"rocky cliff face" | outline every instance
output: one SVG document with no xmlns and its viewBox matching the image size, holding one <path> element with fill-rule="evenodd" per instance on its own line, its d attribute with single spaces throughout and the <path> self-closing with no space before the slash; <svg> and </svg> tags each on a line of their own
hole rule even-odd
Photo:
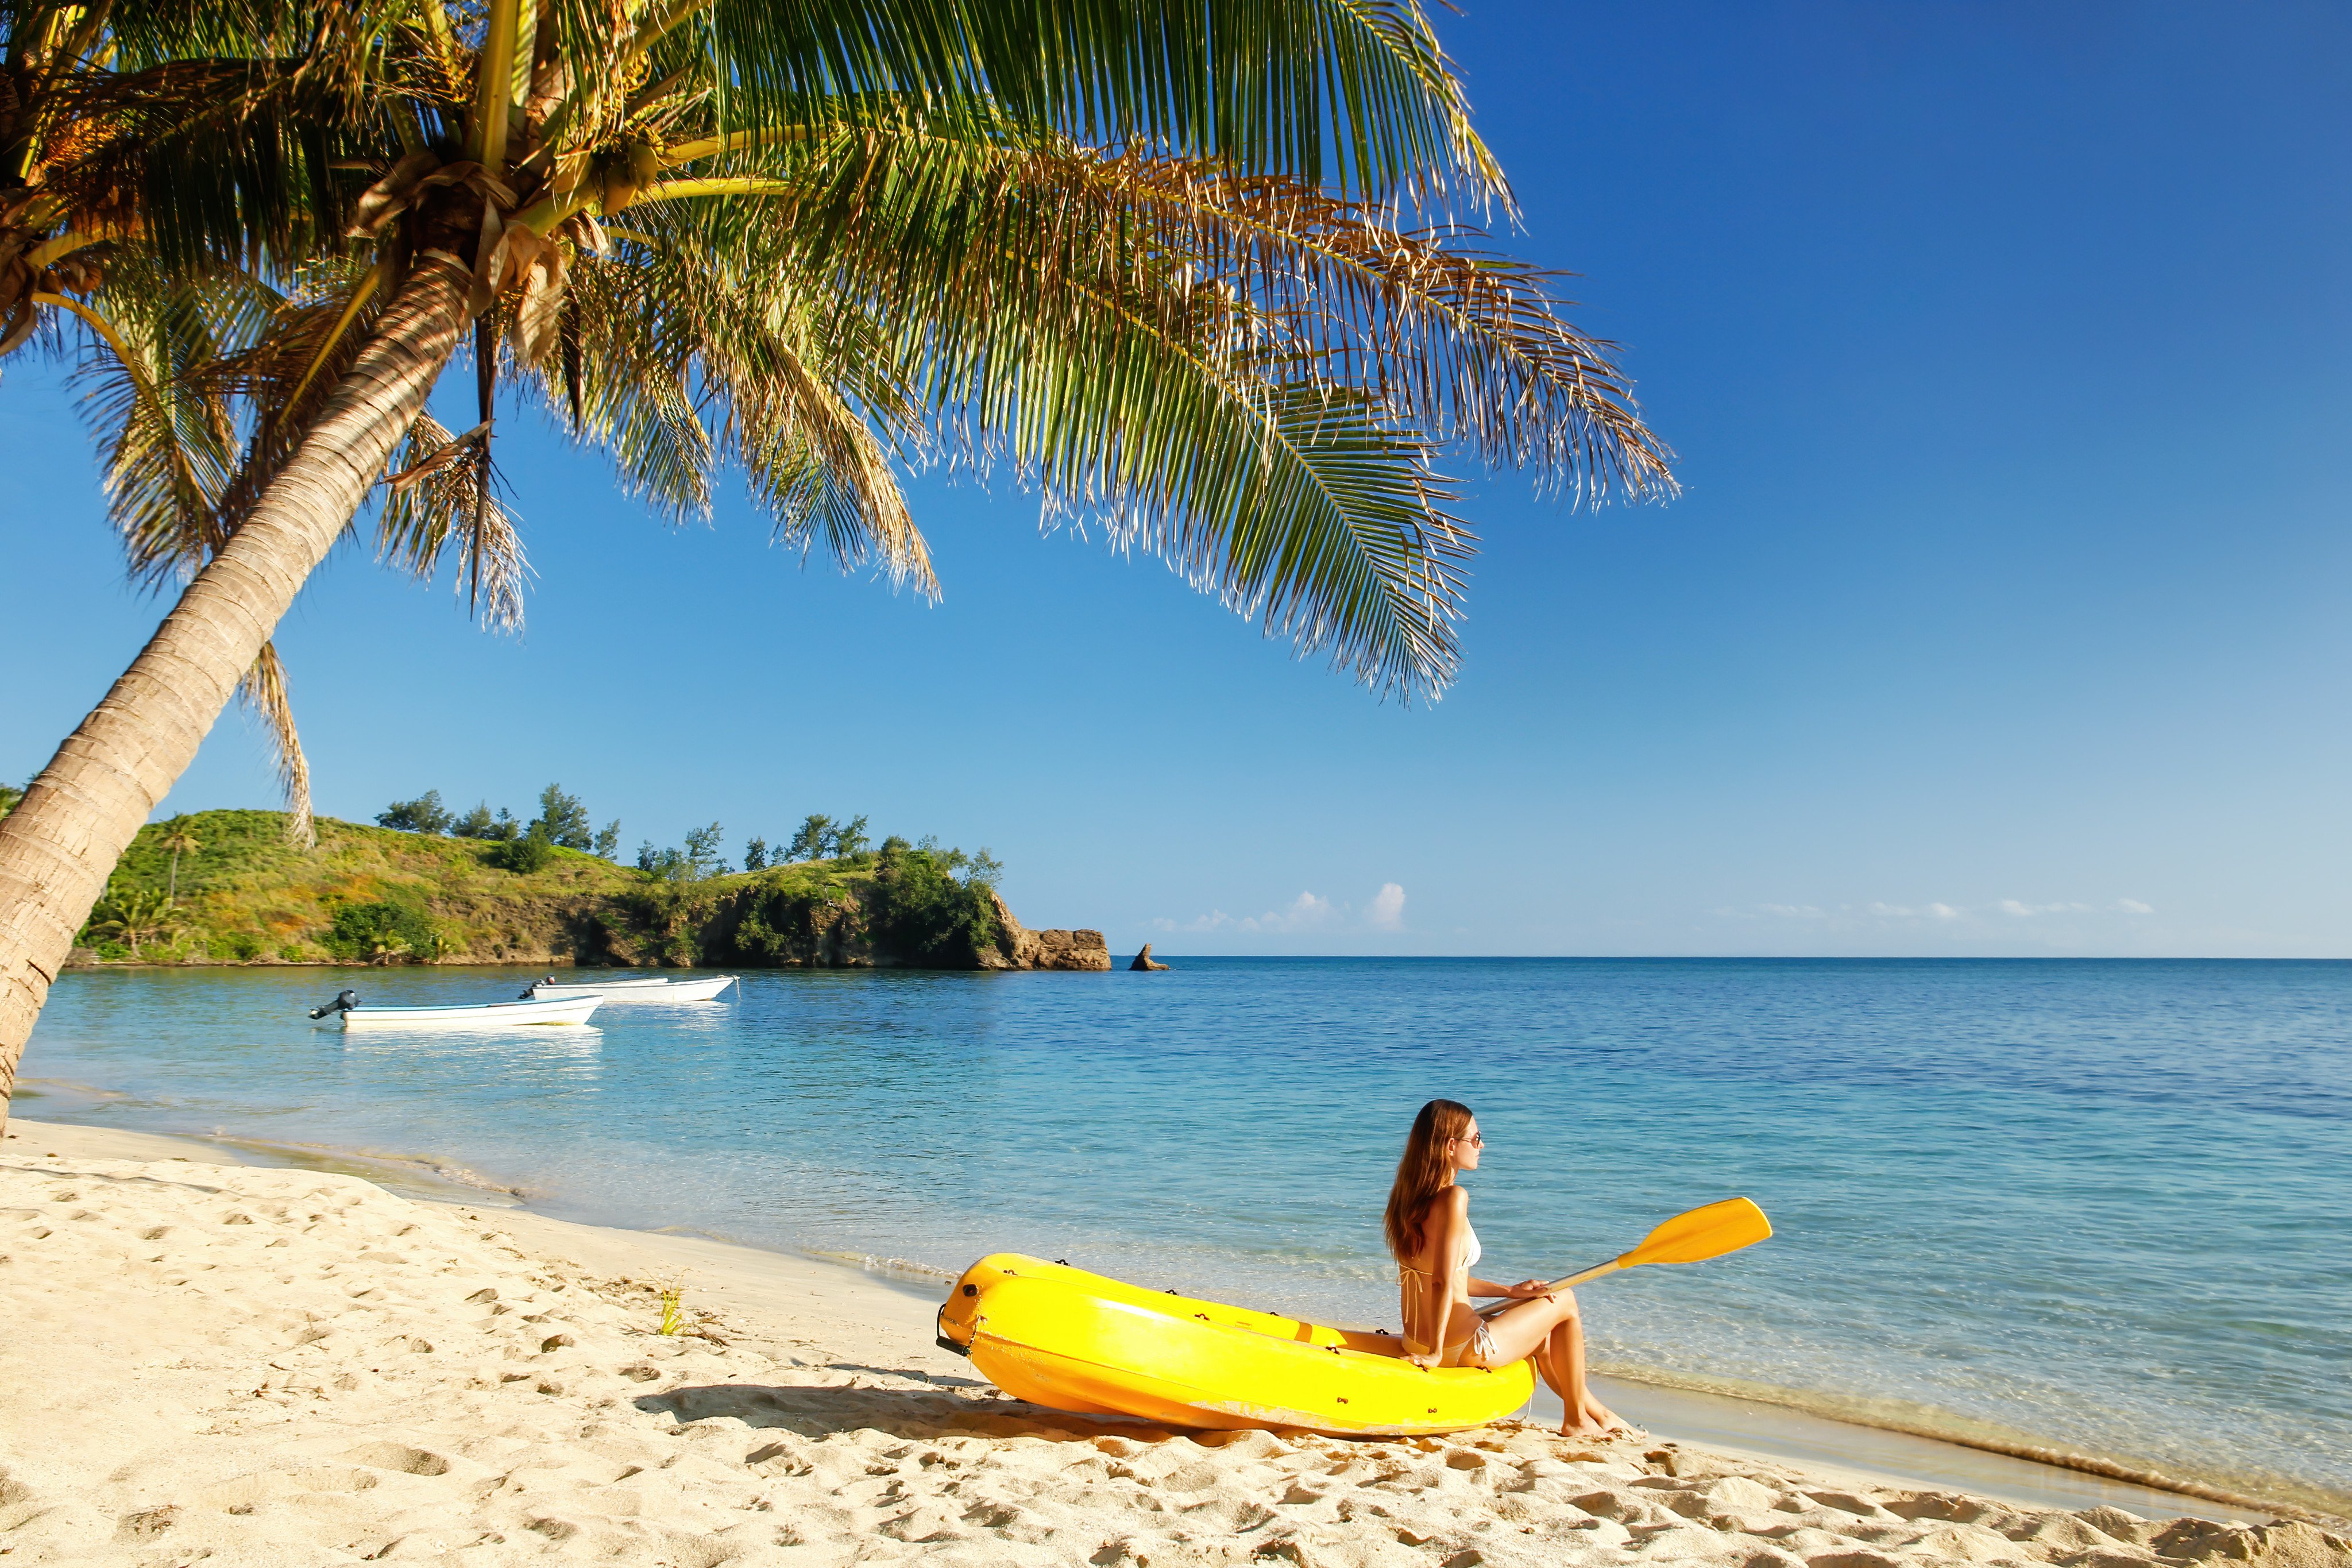
<svg viewBox="0 0 2352 1568">
<path fill-rule="evenodd" d="M 711 965 L 732 967 L 916 967 L 943 969 L 1108 971 L 1113 966 L 1101 931 L 1025 929 L 993 890 L 941 883 L 903 862 L 866 876 L 832 884 L 794 876 L 736 879 L 691 890 L 655 889 L 617 900 L 584 932 L 574 961 L 581 963 Z"/>
<path fill-rule="evenodd" d="M 1000 938 L 993 950 L 982 953 L 980 968 L 1075 971 L 1109 971 L 1113 966 L 1102 931 L 1090 930 L 1025 930 L 1002 899 L 992 892 L 990 896 Z"/>
</svg>

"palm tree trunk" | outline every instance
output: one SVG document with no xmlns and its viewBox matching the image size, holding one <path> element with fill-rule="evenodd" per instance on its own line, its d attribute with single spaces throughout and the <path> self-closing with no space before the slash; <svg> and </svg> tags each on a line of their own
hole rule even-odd
<svg viewBox="0 0 2352 1568">
<path fill-rule="evenodd" d="M 23 1048 L 59 968 L 124 848 L 185 767 L 300 588 L 357 511 L 459 342 L 467 320 L 469 277 L 452 262 L 423 254 L 351 369 L 327 399 L 317 422 L 228 542 L 189 586 L 140 656 L 34 781 L 15 810 L 0 821 L 0 1129 Z"/>
</svg>

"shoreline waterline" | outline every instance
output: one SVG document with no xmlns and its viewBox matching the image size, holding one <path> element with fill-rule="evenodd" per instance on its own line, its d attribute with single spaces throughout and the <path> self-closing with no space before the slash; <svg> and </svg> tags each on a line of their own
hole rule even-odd
<svg viewBox="0 0 2352 1568">
<path fill-rule="evenodd" d="M 1858 1482 L 1948 1488 L 2027 1507 L 2072 1509 L 2115 1505 L 2152 1519 L 2199 1514 L 2204 1503 L 2341 1529 L 2350 1517 L 2282 1498 L 2265 1498 L 2139 1471 L 2102 1457 L 2012 1448 L 1919 1427 L 1853 1420 L 1808 1407 L 1803 1393 L 1759 1387 L 1738 1394 L 1707 1389 L 1642 1368 L 1613 1364 L 1593 1374 L 1603 1397 L 1660 1441 L 1695 1444 L 1727 1455 L 1801 1463 Z M 238 1163 L 358 1176 L 411 1200 L 494 1211 L 509 1221 L 525 1215 L 560 1226 L 697 1241 L 741 1252 L 826 1264 L 926 1302 L 937 1301 L 956 1278 L 952 1272 L 910 1259 L 809 1246 L 781 1248 L 691 1226 L 646 1228 L 548 1214 L 532 1204 L 535 1194 L 489 1183 L 454 1161 L 189 1130 L 149 1131 L 69 1118 L 37 1120 L 18 1116 L 6 1124 L 10 1140 L 79 1131 L 110 1157 L 161 1159 L 184 1147 Z M 1557 1422 L 1558 1404 L 1541 1387 L 1524 1416 Z"/>
</svg>

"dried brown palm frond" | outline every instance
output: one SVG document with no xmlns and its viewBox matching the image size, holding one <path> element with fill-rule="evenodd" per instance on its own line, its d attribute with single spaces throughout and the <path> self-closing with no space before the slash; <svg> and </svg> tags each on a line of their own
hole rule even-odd
<svg viewBox="0 0 2352 1568">
<path fill-rule="evenodd" d="M 240 684 L 239 693 L 262 721 L 271 742 L 276 770 L 287 810 L 286 838 L 302 849 L 316 848 L 317 837 L 313 816 L 309 770 L 292 713 L 284 668 L 272 643 L 264 643 L 261 653 Z"/>
<path fill-rule="evenodd" d="M 486 429 L 455 437 L 428 412 L 415 419 L 393 458 L 397 473 L 382 505 L 374 542 L 378 558 L 424 581 L 431 582 L 446 557 L 455 555 L 455 585 L 467 600 L 468 613 L 493 629 L 520 629 L 523 617 L 529 561 L 511 516 L 495 496 Z"/>
</svg>

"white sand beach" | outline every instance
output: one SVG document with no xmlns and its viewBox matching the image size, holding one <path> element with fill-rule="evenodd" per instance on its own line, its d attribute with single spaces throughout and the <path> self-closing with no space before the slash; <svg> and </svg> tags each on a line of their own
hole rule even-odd
<svg viewBox="0 0 2352 1568">
<path fill-rule="evenodd" d="M 2106 1568 L 2222 1562 L 2352 1568 L 2352 1543 L 2305 1522 L 2270 1521 L 2218 1505 L 2202 1520 L 2028 1509 L 1959 1491 L 1888 1484 L 1650 1438 L 1595 1445 L 1516 1422 L 1437 1439 L 1368 1443 L 1276 1433 L 1185 1435 L 1064 1417 L 1003 1398 L 932 1342 L 929 1306 L 905 1290 L 819 1261 L 684 1237 L 601 1230 L 515 1210 L 410 1201 L 353 1175 L 231 1164 L 203 1144 L 18 1121 L 0 1151 L 0 1554 L 23 1563 L 292 1564 L 391 1558 L 484 1563 L 553 1559 L 652 1565 L 891 1562 L 1181 1564 L 1279 1557 L 1299 1564 L 1568 1564 L 1699 1561 L 1757 1568 L 1883 1568 L 1948 1562 Z M 661 1281 L 684 1283 L 688 1332 L 658 1334 Z"/>
</svg>

